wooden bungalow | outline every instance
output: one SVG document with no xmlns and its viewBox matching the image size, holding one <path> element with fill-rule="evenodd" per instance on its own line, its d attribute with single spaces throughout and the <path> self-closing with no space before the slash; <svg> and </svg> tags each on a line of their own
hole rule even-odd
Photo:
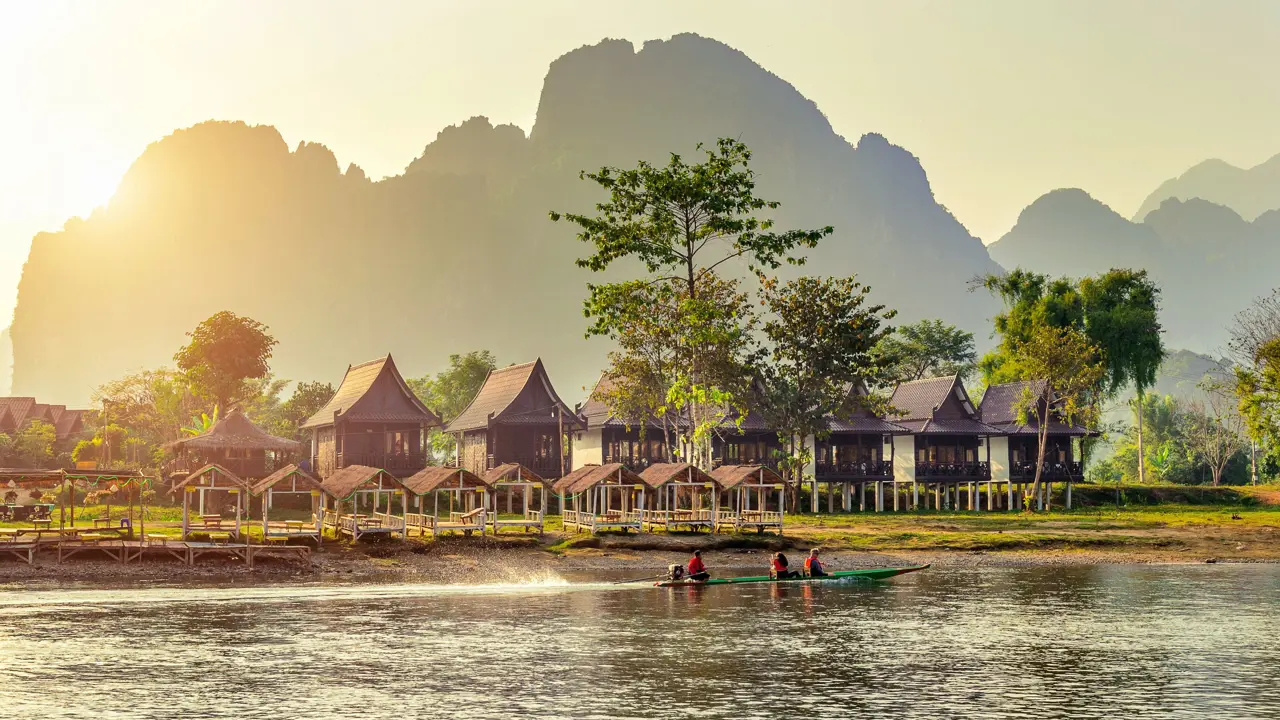
<svg viewBox="0 0 1280 720">
<path fill-rule="evenodd" d="M 33 422 L 38 421 L 51 425 L 55 430 L 55 443 L 65 447 L 69 441 L 77 439 L 83 432 L 83 424 L 84 410 L 69 409 L 64 405 L 38 403 L 35 397 L 0 397 L 0 433 L 12 435 L 22 430 Z"/>
<path fill-rule="evenodd" d="M 673 444 L 678 444 L 678 434 L 687 430 L 688 423 L 681 417 L 666 419 L 666 425 L 656 417 L 642 420 L 622 418 L 611 411 L 604 399 L 613 386 L 614 380 L 606 375 L 601 375 L 588 397 L 577 409 L 582 425 L 573 436 L 572 464 L 574 469 L 590 464 L 606 464 L 621 463 L 636 473 L 653 464 L 669 461 L 667 449 L 669 435 Z"/>
<path fill-rule="evenodd" d="M 754 528 L 758 533 L 775 529 L 781 535 L 786 508 L 786 484 L 782 476 L 769 467 L 761 465 L 739 465 L 716 468 L 710 474 L 719 487 L 724 502 L 717 512 L 716 529 L 738 532 Z M 774 500 L 771 507 L 770 498 Z"/>
<path fill-rule="evenodd" d="M 484 479 L 463 468 L 433 466 L 424 469 L 403 480 L 406 489 L 413 500 L 413 507 L 419 512 L 407 513 L 405 517 L 407 532 L 417 528 L 418 534 L 424 536 L 429 532 L 433 538 L 444 532 L 461 532 L 468 536 L 477 531 L 484 535 L 488 511 L 486 497 L 490 488 Z M 425 514 L 425 497 L 431 495 L 432 515 Z M 441 515 L 441 495 L 445 496 L 445 517 Z"/>
<path fill-rule="evenodd" d="M 208 430 L 203 433 L 168 443 L 165 447 L 176 452 L 175 469 L 178 473 L 213 464 L 245 479 L 264 478 L 287 463 L 285 459 L 302 451 L 303 443 L 271 435 L 254 425 L 238 408 L 221 418 Z"/>
<path fill-rule="evenodd" d="M 990 480 L 991 437 L 1001 435 L 1000 431 L 982 422 L 958 375 L 905 382 L 896 387 L 890 401 L 891 407 L 900 414 L 893 421 L 911 432 L 896 441 L 894 457 L 894 507 L 898 507 L 898 494 L 910 487 L 912 507 L 919 507 L 919 484 L 933 490 L 933 509 L 962 507 L 961 493 L 967 493 L 968 505 L 976 509 L 978 484 Z M 884 499 L 877 496 L 876 510 L 884 510 Z"/>
<path fill-rule="evenodd" d="M 557 396 L 540 359 L 533 362 L 490 371 L 483 385 L 471 402 L 447 427 L 445 431 L 457 437 L 458 465 L 480 476 L 506 463 L 516 463 L 531 469 L 541 477 L 551 479 L 562 476 L 567 466 L 564 450 L 567 434 L 581 428 L 581 419 Z"/>
<path fill-rule="evenodd" d="M 349 367 L 333 398 L 301 426 L 311 431 L 311 471 L 323 480 L 348 467 L 355 466 L 378 468 L 395 477 L 406 477 L 428 466 L 425 441 L 427 430 L 440 425 L 439 418 L 422 403 L 404 381 L 391 356 Z"/>
<path fill-rule="evenodd" d="M 874 489 L 876 498 L 882 498 L 886 484 L 892 484 L 894 478 L 893 461 L 897 437 L 910 434 L 907 428 L 878 416 L 865 406 L 864 398 L 869 394 L 864 384 L 859 383 L 851 391 L 848 411 L 827 418 L 827 437 L 814 439 L 814 490 L 812 501 L 814 512 L 819 510 L 822 484 L 826 486 L 828 512 L 836 511 L 835 492 L 839 489 L 842 511 L 853 511 L 855 489 L 859 510 L 865 510 L 867 505 L 867 489 Z M 894 491 L 894 510 L 898 509 L 899 494 Z"/>
<path fill-rule="evenodd" d="M 173 490 L 183 494 L 182 540 L 186 541 L 196 532 L 203 534 L 211 541 L 218 542 L 240 541 L 246 539 L 242 522 L 247 510 L 247 495 L 251 488 L 250 483 L 227 468 L 217 464 L 208 464 L 174 482 Z M 197 522 L 193 527 L 191 520 L 192 497 L 196 498 Z M 234 513 L 230 519 L 225 516 L 228 511 Z"/>
<path fill-rule="evenodd" d="M 322 529 L 332 531 L 336 537 L 347 536 L 357 541 L 364 537 L 404 535 L 406 528 L 407 501 L 403 482 L 384 469 L 357 465 L 347 465 L 322 480 Z M 400 499 L 398 516 L 395 511 L 396 499 Z"/>
<path fill-rule="evenodd" d="M 307 539 L 320 544 L 323 538 L 322 513 L 323 497 L 327 492 L 319 480 L 296 465 L 290 464 L 277 470 L 267 477 L 253 484 L 250 490 L 251 497 L 259 498 L 260 503 L 263 541 L 269 544 L 275 542 L 286 542 L 291 539 Z M 269 515 L 274 506 L 274 501 L 277 496 L 305 498 L 310 507 L 310 519 L 289 519 L 273 522 L 269 520 Z"/>
<path fill-rule="evenodd" d="M 768 425 L 761 414 L 751 409 L 739 424 L 737 415 L 732 414 L 721 421 L 712 440 L 712 467 L 744 465 L 765 465 L 777 470 L 780 460 L 787 455 L 776 430 Z"/>
<path fill-rule="evenodd" d="M 652 499 L 641 512 L 644 529 L 649 530 L 658 527 L 668 531 L 682 527 L 694 531 L 705 529 L 712 532 L 716 529 L 718 505 L 721 487 L 713 477 L 689 463 L 663 463 L 652 465 L 640 474 Z"/>
<path fill-rule="evenodd" d="M 1019 408 L 1026 394 L 1039 399 L 1041 410 L 1045 407 L 1044 397 L 1047 386 L 1043 381 L 1021 381 L 989 386 L 983 397 L 979 409 L 980 420 L 1003 433 L 991 439 L 991 479 L 988 485 L 987 509 L 1018 509 L 1024 496 L 1024 489 L 1034 482 L 1039 451 L 1039 423 L 1034 413 L 1030 413 L 1026 423 L 1019 422 Z M 1084 468 L 1076 441 L 1097 434 L 1081 426 L 1064 424 L 1060 418 L 1052 418 L 1048 426 L 1046 454 L 1042 472 L 1043 495 L 1036 502 L 1042 506 L 1047 503 L 1052 483 L 1066 483 L 1066 506 L 1070 509 L 1072 483 L 1083 480 Z"/>
<path fill-rule="evenodd" d="M 595 533 L 609 531 L 642 531 L 641 510 L 645 509 L 646 485 L 642 478 L 619 462 L 607 465 L 587 465 L 572 471 L 555 482 L 553 489 L 561 497 L 562 519 L 565 530 Z"/>
<path fill-rule="evenodd" d="M 517 527 L 526 531 L 536 528 L 539 533 L 543 533 L 548 496 L 545 481 L 533 471 L 517 463 L 507 463 L 490 470 L 483 478 L 485 483 L 491 487 L 492 506 L 489 514 L 491 527 L 495 535 L 504 527 Z M 513 503 L 517 492 L 521 499 L 521 511 L 517 513 Z M 501 514 L 500 502 L 505 499 L 505 516 Z"/>
</svg>

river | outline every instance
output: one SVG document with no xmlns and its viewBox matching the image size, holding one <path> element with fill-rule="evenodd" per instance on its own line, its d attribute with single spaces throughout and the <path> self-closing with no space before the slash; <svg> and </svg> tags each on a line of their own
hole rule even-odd
<svg viewBox="0 0 1280 720">
<path fill-rule="evenodd" d="M 878 584 L 760 585 L 668 590 L 550 577 L 494 586 L 350 585 L 0 589 L 0 717 L 81 718 L 513 718 L 1280 718 L 1280 565 L 1208 565 L 999 568 L 937 568 Z"/>
</svg>

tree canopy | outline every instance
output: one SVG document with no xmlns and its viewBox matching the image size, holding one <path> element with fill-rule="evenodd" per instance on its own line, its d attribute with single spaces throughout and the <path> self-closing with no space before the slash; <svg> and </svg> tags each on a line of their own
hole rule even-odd
<svg viewBox="0 0 1280 720">
<path fill-rule="evenodd" d="M 196 393 L 212 400 L 225 411 L 235 402 L 245 399 L 248 394 L 246 380 L 266 378 L 270 372 L 269 363 L 276 341 L 267 331 L 267 327 L 253 319 L 239 316 L 229 311 L 222 311 L 203 321 L 187 335 L 191 340 L 174 355 L 174 359 L 180 369 L 187 374 Z"/>
<path fill-rule="evenodd" d="M 448 368 L 431 377 L 413 378 L 406 381 L 417 397 L 446 423 L 458 416 L 478 393 L 490 371 L 496 368 L 496 359 L 489 350 L 477 350 L 462 354 L 450 354 Z M 455 451 L 454 440 L 437 429 L 432 429 L 428 439 L 435 455 L 448 456 Z"/>
<path fill-rule="evenodd" d="M 977 355 L 973 334 L 937 319 L 926 319 L 914 323 L 902 325 L 879 341 L 876 352 L 888 368 L 888 381 L 892 384 L 939 376 L 960 375 L 963 382 L 976 368 Z"/>
</svg>

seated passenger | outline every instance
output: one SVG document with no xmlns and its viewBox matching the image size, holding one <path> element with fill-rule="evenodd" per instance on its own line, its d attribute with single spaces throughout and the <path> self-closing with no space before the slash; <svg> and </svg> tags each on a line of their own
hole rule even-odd
<svg viewBox="0 0 1280 720">
<path fill-rule="evenodd" d="M 810 551 L 809 557 L 805 561 L 804 567 L 806 576 L 811 577 L 821 577 L 827 575 L 818 557 L 819 551 L 815 548 Z"/>
<path fill-rule="evenodd" d="M 787 558 L 781 552 L 777 552 L 772 558 L 770 570 L 770 577 L 774 579 L 789 579 L 797 577 L 799 573 L 789 570 Z"/>
</svg>

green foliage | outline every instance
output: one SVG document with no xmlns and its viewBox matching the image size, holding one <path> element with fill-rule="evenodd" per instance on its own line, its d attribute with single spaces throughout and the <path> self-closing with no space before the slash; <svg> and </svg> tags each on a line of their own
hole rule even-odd
<svg viewBox="0 0 1280 720">
<path fill-rule="evenodd" d="M 225 408 L 252 395 L 246 388 L 246 380 L 267 378 L 269 371 L 269 362 L 276 340 L 268 333 L 265 325 L 249 318 L 239 316 L 229 311 L 222 311 L 201 322 L 188 336 L 192 340 L 173 356 L 178 367 L 187 374 L 196 393 L 215 402 Z"/>
<path fill-rule="evenodd" d="M 1231 419 L 1199 402 L 1182 400 L 1173 396 L 1147 395 L 1140 406 L 1136 399 L 1132 401 L 1135 417 L 1140 407 L 1142 413 L 1143 453 L 1145 457 L 1147 480 L 1186 485 L 1214 484 L 1216 474 L 1218 483 L 1234 485 L 1245 484 L 1249 479 L 1247 452 L 1240 442 L 1228 443 L 1220 433 L 1231 432 Z M 1140 481 L 1139 460 L 1138 425 L 1136 421 L 1117 435 L 1113 456 L 1090 467 L 1089 476 L 1091 482 L 1122 482 L 1136 484 Z M 1215 448 L 1214 443 L 1225 443 Z"/>
<path fill-rule="evenodd" d="M 76 462 L 98 461 L 101 442 L 99 438 L 80 440 L 72 450 L 72 460 Z"/>
<path fill-rule="evenodd" d="M 181 438 L 181 429 L 193 416 L 213 408 L 207 405 L 192 392 L 188 377 L 169 369 L 140 371 L 103 385 L 93 393 L 93 399 L 101 404 L 103 409 L 96 421 L 99 426 L 105 422 L 127 428 L 132 436 L 141 438 L 154 447 Z"/>
<path fill-rule="evenodd" d="M 219 407 L 215 405 L 212 413 L 201 413 L 197 416 L 193 416 L 189 425 L 180 429 L 185 436 L 196 436 L 208 432 L 217 423 L 219 416 Z"/>
<path fill-rule="evenodd" d="M 757 197 L 748 148 L 734 139 L 721 139 L 714 150 L 705 150 L 705 162 L 690 164 L 674 153 L 664 168 L 641 162 L 633 169 L 605 167 L 596 172 L 580 174 L 609 192 L 609 200 L 596 205 L 596 216 L 550 213 L 552 221 L 567 220 L 579 227 L 578 239 L 592 246 L 592 254 L 577 261 L 578 266 L 602 273 L 620 259 L 638 260 L 648 273 L 642 279 L 589 286 L 583 313 L 591 320 L 587 334 L 605 336 L 620 342 L 609 373 L 632 397 L 617 406 L 631 413 L 641 407 L 669 404 L 684 414 L 693 430 L 693 463 L 710 466 L 710 433 L 729 406 L 743 401 L 735 386 L 745 386 L 748 349 L 753 316 L 735 284 L 719 279 L 717 268 L 737 259 L 759 274 L 785 263 L 801 264 L 804 258 L 791 255 L 798 248 L 813 247 L 833 229 L 774 231 L 772 220 L 758 218 L 755 214 L 777 209 L 780 204 Z M 636 355 L 634 337 L 649 336 L 662 345 L 660 353 L 671 366 L 656 364 L 643 353 Z M 657 381 L 666 387 L 632 385 L 618 368 L 637 365 L 655 370 L 644 374 L 647 382 Z M 650 321 L 642 316 L 657 311 L 669 321 L 662 336 L 652 334 Z"/>
<path fill-rule="evenodd" d="M 477 350 L 462 354 L 450 354 L 448 368 L 436 374 L 434 378 L 427 376 L 406 381 L 416 396 L 446 424 L 458 416 L 478 393 L 490 371 L 496 368 L 496 358 L 489 350 Z M 456 440 L 437 429 L 432 429 L 429 434 L 428 441 L 435 456 L 447 458 L 456 453 Z"/>
<path fill-rule="evenodd" d="M 0 459 L 7 465 L 29 468 L 49 468 L 54 467 L 56 434 L 54 426 L 39 420 L 33 420 L 11 436 L 0 434 Z"/>
<path fill-rule="evenodd" d="M 1090 341 L 1100 349 L 1107 373 L 1106 391 L 1113 395 L 1132 382 L 1140 396 L 1155 383 L 1156 377 L 1166 353 L 1161 336 L 1162 331 L 1158 316 L 1160 291 L 1145 270 L 1113 269 L 1096 277 L 1085 277 L 1079 282 L 1080 293 L 1084 300 L 1085 330 Z"/>
<path fill-rule="evenodd" d="M 825 418 L 829 415 L 848 417 L 853 411 L 870 403 L 875 399 L 856 392 L 866 384 L 882 384 L 887 371 L 883 356 L 875 352 L 893 329 L 884 324 L 896 314 L 882 305 L 868 305 L 869 289 L 853 278 L 821 278 L 803 277 L 781 284 L 771 279 L 763 282 L 761 300 L 768 313 L 762 327 L 767 342 L 766 355 L 760 367 L 764 390 L 762 410 L 786 447 L 794 448 L 791 468 L 797 479 L 809 456 L 804 438 L 825 435 Z"/>
<path fill-rule="evenodd" d="M 973 334 L 937 319 L 926 319 L 915 323 L 899 326 L 895 332 L 884 337 L 877 346 L 876 353 L 882 358 L 881 362 L 889 366 L 889 385 L 926 378 L 959 374 L 963 380 L 976 369 L 977 356 Z"/>
<path fill-rule="evenodd" d="M 302 441 L 307 438 L 308 433 L 299 428 L 303 423 L 327 404 L 337 391 L 332 384 L 315 381 L 305 382 L 298 383 L 289 399 L 280 405 L 271 423 L 262 425 L 271 433 L 278 436 Z"/>
</svg>

